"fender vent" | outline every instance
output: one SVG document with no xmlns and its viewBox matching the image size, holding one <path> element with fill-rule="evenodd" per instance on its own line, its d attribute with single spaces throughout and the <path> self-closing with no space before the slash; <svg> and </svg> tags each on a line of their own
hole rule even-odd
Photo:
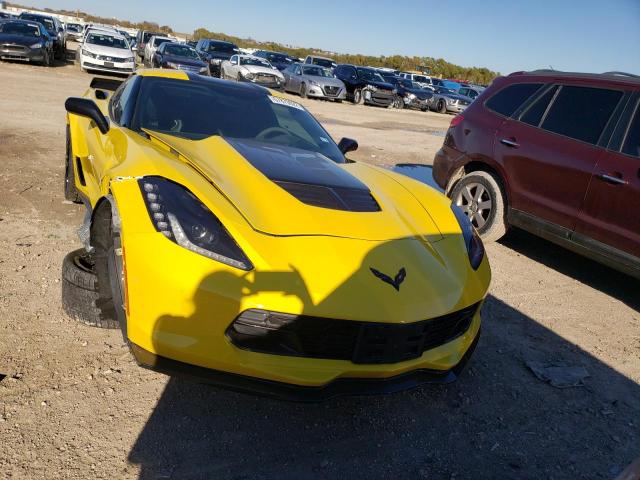
<svg viewBox="0 0 640 480">
<path fill-rule="evenodd" d="M 276 181 L 278 185 L 303 203 L 314 206 L 331 209 L 338 210 L 358 212 L 376 212 L 381 210 L 378 204 L 371 194 L 368 190 L 339 187 L 332 187 L 317 185 L 290 182 Z"/>
</svg>

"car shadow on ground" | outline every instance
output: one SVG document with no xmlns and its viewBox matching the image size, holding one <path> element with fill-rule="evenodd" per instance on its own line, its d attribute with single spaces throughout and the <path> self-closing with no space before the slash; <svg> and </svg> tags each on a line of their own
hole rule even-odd
<svg viewBox="0 0 640 480">
<path fill-rule="evenodd" d="M 514 228 L 500 241 L 501 244 L 531 259 L 619 300 L 640 313 L 640 281 L 606 266 L 570 251 L 525 231 Z"/>
<path fill-rule="evenodd" d="M 173 478 L 302 479 L 311 478 L 403 479 L 612 478 L 638 455 L 640 419 L 640 387 L 633 381 L 494 296 L 489 296 L 483 308 L 484 321 L 481 342 L 465 373 L 453 384 L 424 386 L 412 391 L 385 396 L 340 398 L 317 404 L 299 404 L 236 393 L 177 377 L 170 378 L 154 410 L 129 454 L 129 462 L 140 467 L 140 479 Z M 584 366 L 590 374 L 583 387 L 558 389 L 536 378 L 524 363 L 530 360 Z M 199 319 L 196 314 L 184 321 Z"/>
</svg>

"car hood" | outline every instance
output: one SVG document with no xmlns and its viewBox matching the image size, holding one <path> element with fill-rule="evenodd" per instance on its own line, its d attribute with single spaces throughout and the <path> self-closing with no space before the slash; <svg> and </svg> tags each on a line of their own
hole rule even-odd
<svg viewBox="0 0 640 480">
<path fill-rule="evenodd" d="M 329 86 L 344 87 L 344 83 L 340 80 L 336 78 L 332 78 L 312 75 L 306 75 L 306 74 L 301 77 L 311 80 L 320 84 L 324 86 Z"/>
<path fill-rule="evenodd" d="M 441 96 L 457 100 L 461 100 L 471 102 L 472 100 L 468 97 L 454 93 L 440 93 Z"/>
<path fill-rule="evenodd" d="M 118 57 L 121 58 L 134 56 L 131 50 L 124 48 L 117 48 L 84 43 L 82 46 L 82 48 L 92 53 L 104 56 Z"/>
<path fill-rule="evenodd" d="M 162 56 L 163 62 L 168 62 L 177 63 L 183 65 L 193 66 L 198 67 L 206 67 L 207 65 L 206 63 L 200 60 L 180 56 L 172 55 L 168 55 L 166 54 Z"/>
<path fill-rule="evenodd" d="M 365 81 L 366 84 L 375 86 L 375 87 L 386 90 L 392 90 L 395 88 L 392 84 L 384 82 L 370 81 Z"/>
<path fill-rule="evenodd" d="M 29 37 L 20 35 L 6 34 L 0 33 L 0 43 L 6 43 L 20 45 L 25 46 L 29 46 L 42 41 L 47 41 L 47 39 L 40 37 Z"/>
<path fill-rule="evenodd" d="M 411 89 L 408 88 L 404 90 L 408 93 L 411 93 L 415 95 L 421 100 L 425 100 L 429 99 L 433 97 L 433 93 L 431 92 L 426 91 L 422 89 L 415 89 L 411 88 Z"/>
<path fill-rule="evenodd" d="M 230 201 L 256 231 L 278 236 L 321 235 L 377 241 L 385 241 L 399 238 L 418 237 L 431 241 L 442 240 L 442 234 L 424 204 L 432 197 L 435 205 L 442 204 L 442 195 L 427 186 L 381 168 L 359 163 L 338 164 L 318 153 L 254 141 L 231 139 L 214 136 L 199 140 L 189 140 L 147 130 L 151 138 L 170 151 L 177 152 L 181 158 L 193 167 Z M 321 186 L 369 191 L 379 206 L 381 211 L 356 212 L 342 209 L 313 206 L 303 201 L 300 193 L 313 195 Z M 283 185 L 295 184 L 299 188 L 296 194 L 284 189 Z M 416 192 L 421 189 L 425 199 L 419 202 Z M 407 187 L 407 182 L 414 182 L 416 191 Z"/>
<path fill-rule="evenodd" d="M 265 74 L 274 75 L 279 77 L 284 78 L 282 74 L 279 70 L 270 68 L 253 65 L 242 65 L 240 68 L 245 69 L 254 74 Z"/>
</svg>

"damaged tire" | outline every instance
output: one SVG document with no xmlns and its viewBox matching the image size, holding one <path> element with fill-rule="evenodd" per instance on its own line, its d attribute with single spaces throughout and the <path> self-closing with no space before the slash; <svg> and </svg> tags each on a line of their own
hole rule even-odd
<svg viewBox="0 0 640 480">
<path fill-rule="evenodd" d="M 353 102 L 355 105 L 359 105 L 363 103 L 363 95 L 362 90 L 358 89 L 357 88 L 354 92 L 353 97 Z"/>
<path fill-rule="evenodd" d="M 119 322 L 104 313 L 102 309 L 98 285 L 98 278 L 95 271 L 92 257 L 82 248 L 71 252 L 64 257 L 62 268 L 62 306 L 65 313 L 70 317 L 77 321 L 87 325 L 108 329 L 115 329 L 120 328 Z"/>
</svg>

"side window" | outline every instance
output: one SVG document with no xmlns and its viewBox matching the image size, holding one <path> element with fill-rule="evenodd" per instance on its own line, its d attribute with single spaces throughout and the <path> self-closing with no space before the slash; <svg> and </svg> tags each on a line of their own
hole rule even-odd
<svg viewBox="0 0 640 480">
<path fill-rule="evenodd" d="M 562 86 L 542 123 L 542 128 L 546 130 L 589 143 L 596 144 L 615 108 L 623 95 L 622 91 L 573 86 Z"/>
<path fill-rule="evenodd" d="M 467 88 L 461 88 L 459 91 L 459 93 L 460 95 L 469 96 L 469 92 Z"/>
<path fill-rule="evenodd" d="M 129 99 L 132 92 L 136 77 L 132 77 L 132 78 L 119 87 L 117 91 L 112 96 L 109 109 L 111 119 L 115 124 L 120 124 L 123 111 Z"/>
<path fill-rule="evenodd" d="M 349 78 L 353 79 L 357 78 L 357 73 L 355 68 L 353 67 L 347 67 L 346 70 L 346 76 Z"/>
<path fill-rule="evenodd" d="M 521 83 L 508 86 L 499 91 L 490 98 L 485 104 L 487 108 L 499 114 L 509 117 L 542 86 L 541 84 Z"/>
<path fill-rule="evenodd" d="M 295 73 L 296 75 L 300 75 L 302 74 L 302 70 L 300 66 L 297 66 L 295 69 Z"/>
<path fill-rule="evenodd" d="M 623 153 L 637 157 L 640 157 L 640 103 L 636 109 L 634 117 L 629 127 L 622 149 Z"/>
<path fill-rule="evenodd" d="M 528 108 L 521 117 L 521 121 L 533 126 L 539 126 L 542 119 L 550 103 L 557 91 L 558 85 L 554 86 L 545 93 Z"/>
</svg>

